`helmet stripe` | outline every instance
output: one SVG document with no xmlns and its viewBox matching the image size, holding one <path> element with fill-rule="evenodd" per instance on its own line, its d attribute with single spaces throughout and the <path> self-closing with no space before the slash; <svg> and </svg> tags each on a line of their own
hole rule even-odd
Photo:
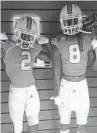
<svg viewBox="0 0 97 133">
<path fill-rule="evenodd" d="M 72 4 L 67 4 L 67 10 L 68 14 L 71 14 L 72 12 Z"/>
<path fill-rule="evenodd" d="M 31 29 L 32 23 L 32 18 L 31 17 L 27 17 L 27 27 L 25 28 L 30 29 Z"/>
</svg>

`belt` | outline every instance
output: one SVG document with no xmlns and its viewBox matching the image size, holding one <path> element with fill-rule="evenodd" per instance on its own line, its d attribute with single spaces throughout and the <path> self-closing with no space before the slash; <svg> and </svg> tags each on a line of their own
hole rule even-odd
<svg viewBox="0 0 97 133">
<path fill-rule="evenodd" d="M 85 79 L 86 75 L 84 74 L 85 75 L 76 76 L 72 76 L 63 74 L 62 78 L 68 81 L 74 82 L 78 82 Z"/>
</svg>

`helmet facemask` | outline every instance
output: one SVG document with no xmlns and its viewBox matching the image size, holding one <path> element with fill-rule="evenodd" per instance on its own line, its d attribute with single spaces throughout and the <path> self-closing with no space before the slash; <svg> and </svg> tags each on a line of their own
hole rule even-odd
<svg viewBox="0 0 97 133">
<path fill-rule="evenodd" d="M 75 15 L 77 16 L 70 14 L 67 16 L 63 17 L 60 19 L 61 27 L 63 33 L 68 35 L 72 35 L 76 34 L 80 32 L 80 29 L 81 31 L 83 26 L 82 21 L 82 16 L 80 15 Z"/>
<path fill-rule="evenodd" d="M 35 33 L 29 33 L 22 30 L 18 30 L 14 33 L 16 33 L 16 37 L 17 45 L 23 49 L 28 49 L 32 48 L 36 40 L 37 36 L 37 34 Z"/>
</svg>

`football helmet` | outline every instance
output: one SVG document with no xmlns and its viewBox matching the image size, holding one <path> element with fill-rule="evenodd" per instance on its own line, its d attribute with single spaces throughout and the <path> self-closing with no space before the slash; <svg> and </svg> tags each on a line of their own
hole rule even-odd
<svg viewBox="0 0 97 133">
<path fill-rule="evenodd" d="M 38 36 L 38 28 L 37 30 L 38 27 L 36 22 L 33 18 L 28 16 L 23 16 L 25 17 L 20 17 L 17 21 L 15 25 L 15 31 L 16 41 L 17 45 L 23 49 L 31 49 L 29 48 L 33 47 L 34 43 L 36 40 Z"/>
<path fill-rule="evenodd" d="M 75 4 L 67 4 L 67 5 L 63 7 L 60 13 L 60 20 L 61 28 L 63 33 L 69 35 L 73 35 L 78 33 L 82 30 L 83 24 L 83 17 L 84 17 L 86 16 L 82 15 L 82 11 L 81 11 L 80 7 Z"/>
</svg>

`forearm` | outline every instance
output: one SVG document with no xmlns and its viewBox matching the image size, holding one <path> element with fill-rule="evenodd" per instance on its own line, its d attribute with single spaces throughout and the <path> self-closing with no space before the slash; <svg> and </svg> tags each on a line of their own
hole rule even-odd
<svg viewBox="0 0 97 133">
<path fill-rule="evenodd" d="M 54 94 L 57 95 L 59 94 L 60 85 L 61 73 L 61 61 L 59 51 L 58 53 L 57 48 L 53 48 L 52 57 L 53 73 L 54 81 Z"/>
<path fill-rule="evenodd" d="M 51 60 L 49 54 L 49 53 L 42 51 L 41 51 L 38 56 L 39 59 L 45 61 L 50 62 Z"/>
<path fill-rule="evenodd" d="M 95 39 L 97 38 L 93 39 L 92 43 L 90 44 L 92 44 L 94 57 L 92 64 L 92 68 L 95 70 L 97 70 L 97 39 Z"/>
<path fill-rule="evenodd" d="M 94 70 L 97 70 L 97 48 L 95 48 L 95 58 L 93 62 L 92 67 Z"/>
<path fill-rule="evenodd" d="M 5 44 L 6 46 L 5 41 L 0 41 L 0 51 L 1 55 L 0 53 L 0 58 L 4 58 L 5 54 Z"/>
<path fill-rule="evenodd" d="M 55 73 L 54 71 L 54 93 L 58 95 L 59 93 L 60 86 L 61 76 L 60 70 L 58 68 L 58 71 L 57 69 Z"/>
</svg>

